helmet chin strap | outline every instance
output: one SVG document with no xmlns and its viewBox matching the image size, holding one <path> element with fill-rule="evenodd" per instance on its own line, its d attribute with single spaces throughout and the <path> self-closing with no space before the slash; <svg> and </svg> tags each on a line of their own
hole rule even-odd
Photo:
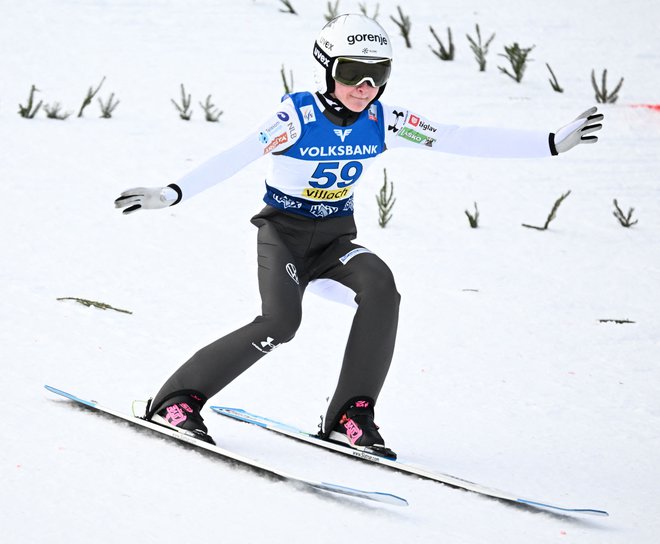
<svg viewBox="0 0 660 544">
<path fill-rule="evenodd" d="M 328 92 L 325 93 L 317 92 L 316 95 L 323 107 L 323 115 L 331 121 L 331 122 L 340 126 L 349 126 L 359 119 L 361 112 L 353 112 Z"/>
<path fill-rule="evenodd" d="M 361 112 L 354 112 L 344 105 L 339 99 L 332 95 L 332 91 L 326 91 L 324 94 L 318 93 L 316 94 L 328 111 L 344 120 L 351 119 L 355 119 L 359 116 Z"/>
<path fill-rule="evenodd" d="M 362 112 L 354 112 L 341 102 L 337 97 L 333 95 L 334 91 L 334 80 L 332 90 L 327 90 L 324 94 L 318 93 L 317 94 L 327 109 L 331 110 L 337 115 L 343 118 L 357 117 Z M 365 109 L 369 107 L 377 100 L 378 100 L 385 90 L 386 85 L 384 85 L 379 88 L 377 93 L 373 100 L 369 102 Z"/>
</svg>

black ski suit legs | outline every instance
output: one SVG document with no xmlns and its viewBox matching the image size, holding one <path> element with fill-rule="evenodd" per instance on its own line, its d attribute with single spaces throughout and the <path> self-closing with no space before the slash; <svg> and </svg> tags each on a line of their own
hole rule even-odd
<svg viewBox="0 0 660 544">
<path fill-rule="evenodd" d="M 184 390 L 198 391 L 210 398 L 280 344 L 292 339 L 300 324 L 302 315 L 301 301 L 304 289 L 286 272 L 286 265 L 295 260 L 273 225 L 265 224 L 259 229 L 258 242 L 258 273 L 259 287 L 262 300 L 262 314 L 252 322 L 232 332 L 199 350 L 168 379 L 155 397 L 152 405 L 156 407 L 174 392 Z"/>
<path fill-rule="evenodd" d="M 347 402 L 360 396 L 377 400 L 390 366 L 396 335 L 400 299 L 391 271 L 379 257 L 352 242 L 356 235 L 355 225 L 352 217 L 315 220 L 280 213 L 272 208 L 267 207 L 251 221 L 258 227 L 258 276 L 263 312 L 251 323 L 202 348 L 170 377 L 155 397 L 153 406 L 157 406 L 176 391 L 187 390 L 199 391 L 209 399 L 271 350 L 294 337 L 302 318 L 302 298 L 309 281 L 321 278 L 333 280 L 352 290 L 358 305 L 346 347 L 337 387 L 328 407 L 325 429 L 329 431 Z"/>
<path fill-rule="evenodd" d="M 337 259 L 337 264 L 323 276 L 336 281 L 356 292 L 355 300 L 358 305 L 352 324 L 345 351 L 337 387 L 328 407 L 324 421 L 323 430 L 326 435 L 330 432 L 348 403 L 357 398 L 371 398 L 375 404 L 387 376 L 392 358 L 397 330 L 400 296 L 396 289 L 394 279 L 389 268 L 379 257 L 372 253 L 363 253 L 356 256 L 344 265 Z"/>
</svg>

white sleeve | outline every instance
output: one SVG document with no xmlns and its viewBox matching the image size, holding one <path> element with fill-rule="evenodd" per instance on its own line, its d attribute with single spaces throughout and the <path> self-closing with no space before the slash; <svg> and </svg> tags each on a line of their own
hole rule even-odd
<svg viewBox="0 0 660 544">
<path fill-rule="evenodd" d="M 385 119 L 385 143 L 387 148 L 408 147 L 426 149 L 467 156 L 499 158 L 534 158 L 552 156 L 549 141 L 550 133 L 543 131 L 508 129 L 472 126 L 445 125 L 434 121 L 403 108 L 387 106 L 383 104 Z"/>
<path fill-rule="evenodd" d="M 193 196 L 229 178 L 246 166 L 257 159 L 274 151 L 283 151 L 293 144 L 301 134 L 300 121 L 296 110 L 291 100 L 287 98 L 280 105 L 278 111 L 265 120 L 259 127 L 242 141 L 204 162 L 169 186 L 177 192 L 179 197 L 177 203 Z"/>
</svg>

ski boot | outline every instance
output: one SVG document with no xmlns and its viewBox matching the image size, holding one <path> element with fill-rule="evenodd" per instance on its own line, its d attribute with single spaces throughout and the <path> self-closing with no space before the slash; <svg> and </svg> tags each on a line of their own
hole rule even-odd
<svg viewBox="0 0 660 544">
<path fill-rule="evenodd" d="M 207 400 L 205 396 L 195 391 L 178 391 L 165 398 L 155 409 L 152 405 L 152 398 L 148 402 L 144 419 L 163 426 L 173 428 L 180 432 L 211 444 L 216 444 L 211 437 L 200 413 L 202 407 Z"/>
<path fill-rule="evenodd" d="M 379 428 L 374 421 L 373 401 L 369 399 L 353 400 L 346 410 L 342 412 L 336 424 L 327 435 L 327 440 L 349 446 L 354 449 L 396 460 L 396 453 L 385 446 L 385 442 L 379 432 Z"/>
</svg>

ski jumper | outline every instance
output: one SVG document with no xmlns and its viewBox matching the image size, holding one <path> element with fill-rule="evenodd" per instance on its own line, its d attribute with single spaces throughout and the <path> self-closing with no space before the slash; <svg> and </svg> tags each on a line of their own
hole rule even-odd
<svg viewBox="0 0 660 544">
<path fill-rule="evenodd" d="M 179 194 L 178 203 L 228 178 L 249 163 L 264 155 L 270 155 L 271 161 L 266 179 L 265 208 L 251 219 L 257 228 L 258 279 L 262 305 L 261 314 L 250 323 L 199 350 L 167 380 L 155 397 L 152 406 L 157 407 L 178 392 L 190 390 L 199 392 L 210 398 L 277 346 L 293 338 L 302 320 L 302 298 L 309 283 L 320 284 L 334 297 L 347 299 L 357 307 L 348 339 L 337 385 L 324 419 L 324 435 L 330 432 L 344 409 L 356 398 L 368 398 L 376 402 L 390 367 L 395 343 L 400 298 L 390 269 L 378 256 L 353 241 L 357 235 L 353 215 L 354 192 L 365 170 L 379 154 L 390 148 L 406 147 L 485 157 L 542 157 L 551 155 L 547 132 L 443 125 L 403 108 L 390 107 L 376 101 L 348 122 L 338 117 L 318 95 L 302 92 L 285 96 L 277 112 L 240 143 L 209 160 L 170 186 Z"/>
</svg>

